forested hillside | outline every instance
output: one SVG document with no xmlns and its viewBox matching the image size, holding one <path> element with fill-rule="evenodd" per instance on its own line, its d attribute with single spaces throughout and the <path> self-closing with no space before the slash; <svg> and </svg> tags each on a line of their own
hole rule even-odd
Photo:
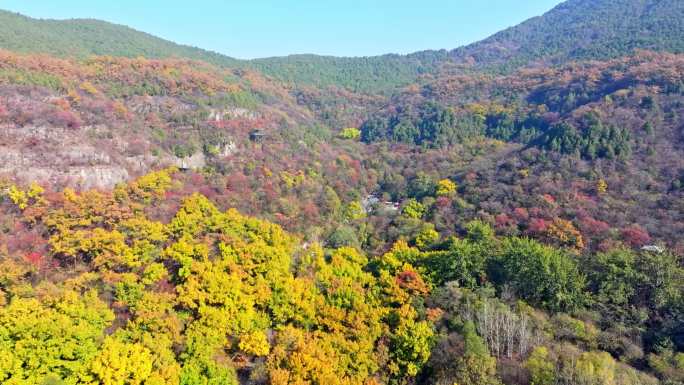
<svg viewBox="0 0 684 385">
<path fill-rule="evenodd" d="M 358 58 L 342 58 L 305 55 L 243 61 L 231 58 L 227 56 L 193 47 L 180 45 L 127 27 L 96 20 L 39 20 L 0 10 L 0 48 L 21 53 L 44 53 L 59 57 L 74 57 L 84 59 L 94 55 L 132 58 L 165 59 L 171 58 L 201 60 L 221 67 L 258 69 L 264 73 L 284 81 L 289 85 L 338 86 L 369 93 L 384 92 L 396 87 L 412 83 L 422 74 L 435 72 L 438 64 L 447 58 L 447 51 L 430 51 L 408 55 L 392 55 Z"/>
<path fill-rule="evenodd" d="M 480 221 L 468 222 L 464 238 L 452 237 L 439 241 L 439 234 L 420 236 L 414 248 L 400 240 L 387 253 L 369 258 L 353 247 L 325 249 L 304 243 L 275 225 L 241 215 L 235 210 L 221 211 L 202 194 L 192 193 L 194 181 L 169 168 L 108 192 L 48 192 L 35 184 L 25 190 L 9 185 L 2 206 L 3 218 L 15 221 L 14 233 L 2 237 L 4 249 L 25 252 L 20 259 L 4 257 L 0 263 L 0 357 L 0 380 L 8 384 L 56 383 L 77 384 L 239 384 L 274 384 L 463 383 L 467 384 L 536 383 L 658 384 L 658 380 L 629 366 L 649 365 L 654 375 L 676 381 L 681 378 L 682 354 L 675 352 L 681 339 L 683 269 L 679 258 L 669 252 L 635 252 L 623 247 L 584 257 L 574 249 L 556 249 L 525 238 L 495 236 L 492 227 Z M 26 232 L 25 241 L 17 240 L 18 231 Z"/>
<path fill-rule="evenodd" d="M 299 55 L 243 61 L 193 47 L 183 46 L 122 26 L 95 20 L 38 20 L 0 10 L 0 48 L 22 53 L 44 53 L 61 57 L 86 57 L 95 55 L 156 58 L 185 58 L 205 61 L 219 66 L 255 69 L 295 87 L 308 86 L 324 87 L 336 86 L 366 93 L 388 93 L 392 90 L 415 82 L 423 76 L 439 73 L 470 72 L 473 68 L 499 72 L 508 72 L 533 62 L 557 64 L 570 60 L 607 59 L 627 55 L 638 49 L 684 53 L 684 30 L 681 20 L 684 15 L 684 6 L 680 0 L 569 0 L 545 14 L 498 33 L 483 41 L 449 51 L 427 51 L 406 55 L 388 55 L 372 57 L 342 58 L 307 55 Z"/>
<path fill-rule="evenodd" d="M 681 22 L 681 18 L 684 13 L 684 4 L 678 0 L 568 0 L 540 17 L 533 18 L 519 25 L 500 32 L 480 42 L 452 51 L 451 55 L 458 62 L 507 71 L 537 61 L 556 64 L 571 60 L 602 59 L 616 58 L 630 53 L 635 49 L 661 50 L 679 53 L 684 51 L 684 27 Z"/>
<path fill-rule="evenodd" d="M 295 55 L 286 57 L 258 59 L 243 63 L 242 65 L 254 68 L 295 87 L 302 86 L 312 86 L 321 87 L 336 86 L 366 93 L 386 93 L 399 87 L 413 83 L 421 76 L 435 73 L 448 57 L 448 51 L 427 51 L 406 55 L 389 55 L 369 57 L 349 58 L 328 57 L 312 55 Z"/>
<path fill-rule="evenodd" d="M 524 70 L 504 78 L 491 75 L 439 78 L 420 87 L 411 87 L 390 100 L 331 90 L 290 91 L 254 72 L 232 71 L 189 61 L 99 58 L 82 61 L 4 53 L 0 80 L 4 165 L 1 244 L 4 324 L 0 327 L 7 383 L 49 382 L 114 384 L 137 373 L 136 383 L 349 383 L 570 383 L 657 384 L 681 380 L 683 301 L 681 222 L 684 175 L 681 152 L 682 56 L 644 52 L 627 58 L 547 69 Z M 107 170 L 127 172 L 90 192 L 82 181 L 101 181 Z M 180 165 L 124 185 L 118 182 L 167 165 Z M 59 332 L 36 324 L 38 315 L 59 321 Z M 56 348 L 39 354 L 32 341 Z M 247 213 L 284 227 L 245 217 Z"/>
<path fill-rule="evenodd" d="M 298 106 L 295 98 L 282 86 L 268 80 L 255 71 L 225 70 L 205 63 L 170 59 L 163 60 L 98 57 L 83 61 L 65 60 L 42 56 L 24 56 L 0 50 L 0 120 L 3 124 L 0 170 L 20 178 L 45 180 L 55 185 L 69 184 L 80 178 L 83 187 L 110 188 L 132 176 L 163 165 L 188 163 L 192 167 L 203 167 L 209 158 L 228 155 L 249 146 L 249 133 L 257 129 L 277 137 L 285 129 L 294 130 L 303 135 L 303 128 L 315 124 L 308 110 Z"/>
<path fill-rule="evenodd" d="M 61 57 L 73 57 L 86 58 L 93 55 L 127 57 L 131 58 L 142 57 L 153 59 L 174 57 L 200 60 L 219 65 L 234 66 L 238 61 L 225 56 L 196 48 L 177 44 L 127 27 L 96 20 L 75 19 L 71 20 L 44 20 L 34 19 L 18 14 L 0 10 L 0 48 L 20 53 L 43 53 Z"/>
<path fill-rule="evenodd" d="M 56 384 L 79 385 L 289 385 L 680 385 L 684 383 L 684 130 L 684 70 L 682 5 L 672 0 L 570 1 L 544 15 L 465 49 L 365 58 L 336 58 L 305 55 L 241 62 L 171 43 L 121 27 L 94 21 L 37 21 L 1 12 L 0 49 L 0 383 L 11 385 Z"/>
</svg>

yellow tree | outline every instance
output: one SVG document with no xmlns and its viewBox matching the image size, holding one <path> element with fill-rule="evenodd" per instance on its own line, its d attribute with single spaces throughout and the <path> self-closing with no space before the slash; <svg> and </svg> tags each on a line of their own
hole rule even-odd
<svg viewBox="0 0 684 385">
<path fill-rule="evenodd" d="M 456 192 L 458 187 L 456 183 L 448 179 L 442 179 L 437 183 L 436 190 L 436 195 L 439 197 L 452 197 Z"/>
<path fill-rule="evenodd" d="M 152 376 L 153 369 L 152 362 L 152 353 L 148 349 L 141 345 L 136 343 L 127 343 L 112 337 L 107 337 L 102 345 L 100 354 L 95 357 L 90 366 L 90 372 L 92 376 L 91 385 L 137 385 L 146 384 L 148 379 Z"/>
</svg>

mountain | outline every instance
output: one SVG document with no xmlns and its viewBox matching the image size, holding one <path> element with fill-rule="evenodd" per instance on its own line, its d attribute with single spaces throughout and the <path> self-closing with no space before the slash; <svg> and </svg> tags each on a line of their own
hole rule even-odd
<svg viewBox="0 0 684 385">
<path fill-rule="evenodd" d="M 162 59 L 98 57 L 82 61 L 58 59 L 42 55 L 22 55 L 0 50 L 0 124 L 11 122 L 0 129 L 0 175 L 12 174 L 15 179 L 43 180 L 52 185 L 60 185 L 76 177 L 84 188 L 110 188 L 134 175 L 167 164 L 205 164 L 205 154 L 235 156 L 241 146 L 249 144 L 249 131 L 257 129 L 271 136 L 278 136 L 289 128 L 306 127 L 312 120 L 310 111 L 298 104 L 285 88 L 253 71 L 225 69 L 201 62 L 177 59 Z M 50 127 L 46 136 L 39 135 L 40 127 Z M 306 134 L 298 131 L 300 138 Z"/>
<path fill-rule="evenodd" d="M 309 55 L 242 61 L 175 44 L 123 27 L 97 21 L 39 21 L 8 13 L 0 31 L 0 154 L 0 384 L 152 384 L 511 385 L 557 384 L 680 385 L 684 382 L 684 73 L 684 56 L 679 51 L 681 6 L 672 1 L 570 1 L 543 16 L 461 50 L 359 58 L 340 58 Z"/>
<path fill-rule="evenodd" d="M 14 52 L 27 53 L 43 53 L 60 57 L 73 57 L 84 58 L 95 55 L 100 56 L 163 58 L 175 57 L 206 61 L 213 64 L 227 66 L 235 66 L 238 61 L 229 57 L 197 48 L 174 43 L 128 27 L 92 19 L 52 20 L 41 20 L 31 18 L 15 13 L 0 10 L 0 47 Z"/>
<path fill-rule="evenodd" d="M 508 72 L 516 68 L 538 61 L 555 64 L 570 60 L 606 59 L 628 54 L 637 48 L 659 51 L 684 52 L 684 2 L 677 0 L 568 0 L 545 14 L 498 33 L 482 41 L 450 51 L 430 50 L 407 55 L 387 55 L 368 57 L 335 57 L 312 55 L 298 55 L 250 60 L 241 60 L 193 47 L 178 44 L 123 26 L 97 20 L 40 20 L 0 10 L 0 47 L 11 51 L 29 53 L 44 53 L 61 57 L 87 57 L 93 55 L 158 58 L 178 57 L 205 61 L 219 66 L 255 69 L 295 87 L 310 86 L 320 87 L 337 86 L 366 93 L 380 93 L 413 83 L 422 76 L 442 72 L 443 67 L 450 71 L 464 72 L 464 66 Z"/>
<path fill-rule="evenodd" d="M 361 143 L 353 127 L 337 135 L 317 117 L 352 108 L 340 101 L 372 108 L 375 100 L 344 93 L 298 94 L 253 71 L 229 70 L 189 60 L 129 58 L 62 59 L 0 52 L 0 358 L 0 384 L 97 383 L 181 384 L 289 384 L 390 385 L 485 384 L 489 385 L 574 384 L 670 385 L 684 378 L 684 268 L 683 264 L 684 138 L 681 131 L 684 108 L 684 54 L 645 53 L 629 58 L 520 71 L 508 76 L 477 74 L 407 88 L 389 113 L 388 128 L 398 121 L 404 127 L 387 136 L 392 140 L 418 130 L 435 143 Z M 412 113 L 396 114 L 415 98 L 433 103 Z M 470 121 L 480 132 L 458 132 Z M 309 105 L 326 105 L 326 110 L 306 111 Z M 548 144 L 523 138 L 549 138 Z"/>
<path fill-rule="evenodd" d="M 631 53 L 635 49 L 643 49 L 673 52 L 684 52 L 684 2 L 677 0 L 570 0 L 561 4 L 542 16 L 530 19 L 517 26 L 502 31 L 482 41 L 452 51 L 450 55 L 456 62 L 463 63 L 468 62 L 480 67 L 494 67 L 503 70 L 516 68 L 537 61 L 555 64 L 571 60 L 600 59 L 608 59 Z"/>
<path fill-rule="evenodd" d="M 383 92 L 415 82 L 422 75 L 436 73 L 442 63 L 448 59 L 448 52 L 444 50 L 437 51 L 429 50 L 406 55 L 388 54 L 388 55 L 365 57 L 338 57 L 311 55 L 297 55 L 253 60 L 242 64 L 258 70 L 293 86 L 310 85 L 319 87 L 340 86 L 356 91 L 371 93 Z"/>
<path fill-rule="evenodd" d="M 309 55 L 296 55 L 285 57 L 262 59 L 252 61 L 240 60 L 198 48 L 177 44 L 128 27 L 93 19 L 47 20 L 34 19 L 15 13 L 0 10 L 0 48 L 19 53 L 43 53 L 60 57 L 86 58 L 93 55 L 102 56 L 160 58 L 184 58 L 203 61 L 223 67 L 255 68 L 292 85 L 306 85 L 323 86 L 336 85 L 355 90 L 375 92 L 410 83 L 423 73 L 433 72 L 437 64 L 447 58 L 447 51 L 429 51 L 408 55 L 388 55 L 372 57 L 344 58 Z"/>
</svg>

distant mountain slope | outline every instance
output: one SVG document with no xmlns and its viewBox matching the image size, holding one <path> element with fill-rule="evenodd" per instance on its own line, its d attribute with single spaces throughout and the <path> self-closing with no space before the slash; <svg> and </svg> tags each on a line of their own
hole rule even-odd
<svg viewBox="0 0 684 385">
<path fill-rule="evenodd" d="M 438 64 L 447 58 L 447 51 L 430 51 L 408 55 L 391 55 L 357 58 L 343 58 L 312 55 L 299 55 L 250 61 L 240 60 L 198 48 L 177 44 L 128 27 L 93 19 L 48 20 L 33 19 L 19 14 L 0 10 L 0 48 L 19 53 L 46 53 L 54 56 L 83 58 L 94 55 L 103 56 L 161 58 L 178 57 L 204 61 L 226 67 L 254 68 L 293 85 L 331 86 L 336 85 L 358 91 L 375 92 L 411 83 L 421 74 L 434 71 Z"/>
<path fill-rule="evenodd" d="M 323 86 L 338 85 L 358 91 L 371 92 L 386 91 L 394 87 L 406 85 L 415 82 L 420 75 L 434 73 L 448 57 L 448 52 L 444 50 L 438 51 L 431 50 L 405 55 L 391 54 L 387 55 L 367 57 L 336 57 L 312 55 L 298 55 L 252 60 L 247 65 L 285 82 L 295 85 L 306 85 Z"/>
<path fill-rule="evenodd" d="M 464 67 L 506 72 L 537 61 L 553 64 L 559 64 L 569 60 L 600 59 L 615 58 L 629 53 L 637 48 L 659 51 L 684 52 L 684 0 L 568 0 L 545 14 L 498 33 L 480 42 L 450 51 L 425 51 L 408 55 L 388 55 L 369 57 L 346 58 L 311 55 L 297 55 L 244 61 L 197 48 L 177 44 L 127 27 L 96 20 L 39 20 L 0 10 L 0 48 L 18 52 L 37 52 L 66 57 L 83 57 L 94 55 L 159 58 L 178 57 L 200 60 L 226 67 L 253 68 L 293 86 L 312 86 L 319 87 L 336 86 L 369 93 L 382 93 L 416 82 L 421 75 L 442 72 L 463 72 Z"/>
<path fill-rule="evenodd" d="M 86 57 L 94 55 L 103 56 L 160 58 L 179 57 L 205 61 L 216 65 L 235 66 L 238 61 L 229 57 L 194 47 L 180 45 L 128 27 L 91 19 L 53 20 L 38 20 L 18 14 L 0 10 L 0 47 L 11 51 L 25 53 L 43 53 L 64 57 Z"/>
<path fill-rule="evenodd" d="M 627 54 L 636 48 L 679 53 L 684 52 L 684 1 L 678 0 L 570 0 L 561 4 L 542 16 L 530 19 L 519 25 L 500 32 L 482 41 L 452 51 L 451 56 L 458 62 L 469 62 L 481 67 L 497 67 L 503 70 L 508 70 L 528 64 L 534 61 L 542 61 L 555 64 L 569 60 L 602 59 L 613 58 Z"/>
</svg>

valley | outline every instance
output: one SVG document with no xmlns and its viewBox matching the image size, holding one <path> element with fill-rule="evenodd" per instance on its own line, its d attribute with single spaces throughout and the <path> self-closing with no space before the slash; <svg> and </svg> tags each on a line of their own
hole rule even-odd
<svg viewBox="0 0 684 385">
<path fill-rule="evenodd" d="M 412 384 L 421 385 L 682 384 L 684 377 L 684 87 L 684 3 L 674 0 L 569 0 L 546 13 L 473 44 L 458 49 L 361 58 L 343 58 L 307 55 L 245 61 L 170 42 L 129 28 L 95 20 L 38 20 L 0 10 L 0 384 L 206 385 L 220 384 Z"/>
</svg>

